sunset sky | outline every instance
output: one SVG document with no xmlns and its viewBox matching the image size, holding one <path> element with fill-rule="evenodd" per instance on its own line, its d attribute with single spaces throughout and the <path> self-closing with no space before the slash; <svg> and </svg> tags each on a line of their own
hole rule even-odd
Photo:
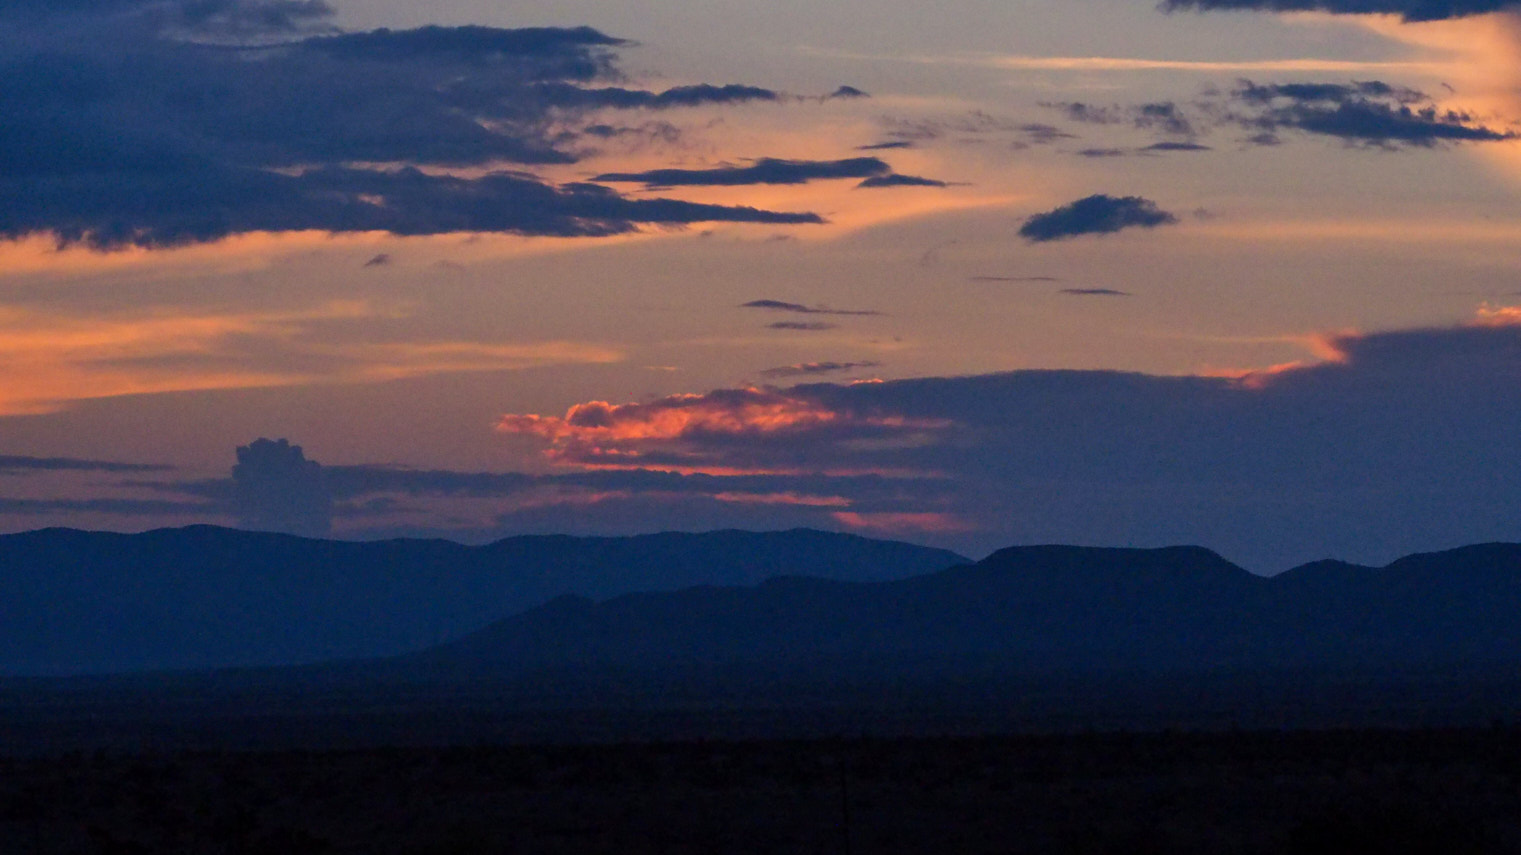
<svg viewBox="0 0 1521 855">
<path fill-rule="evenodd" d="M 1521 8 L 1486 0 L 1055 0 L 740 2 L 733 0 L 436 0 L 0 0 L 0 531 L 59 526 L 127 531 L 203 522 L 353 538 L 432 535 L 474 543 L 520 533 L 620 534 L 673 529 L 818 527 L 950 547 L 973 557 L 1016 543 L 1203 544 L 1259 573 L 1326 556 L 1379 564 L 1402 554 L 1521 535 Z"/>
</svg>

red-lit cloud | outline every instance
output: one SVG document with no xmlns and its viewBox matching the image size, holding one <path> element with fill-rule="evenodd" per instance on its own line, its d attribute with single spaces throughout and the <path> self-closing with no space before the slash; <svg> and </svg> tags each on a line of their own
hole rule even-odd
<svg viewBox="0 0 1521 855">
<path fill-rule="evenodd" d="M 1264 571 L 1330 555 L 1374 562 L 1422 548 L 1516 537 L 1513 509 L 1521 502 L 1521 484 L 1512 461 L 1521 454 L 1521 318 L 1511 307 L 1487 307 L 1464 326 L 1372 332 L 1341 331 L 1296 337 L 1308 355 L 1303 361 L 1252 371 L 1175 377 L 1110 371 L 1028 371 L 868 383 L 817 383 L 785 388 L 736 388 L 623 405 L 594 402 L 573 407 L 564 417 L 513 415 L 502 418 L 501 430 L 541 437 L 552 461 L 598 475 L 646 472 L 768 473 L 763 486 L 705 491 L 708 504 L 811 514 L 808 524 L 932 542 L 972 553 L 1015 543 L 1058 542 L 1121 545 L 1207 544 Z M 823 482 L 819 474 L 884 472 L 878 480 Z M 900 476 L 936 472 L 934 480 Z"/>
<path fill-rule="evenodd" d="M 766 447 L 782 450 L 794 440 L 808 436 L 811 442 L 877 439 L 944 428 L 950 423 L 942 419 L 912 419 L 899 415 L 828 406 L 799 393 L 747 387 L 671 396 L 647 403 L 612 404 L 601 400 L 575 405 L 562 417 L 511 414 L 503 416 L 496 426 L 501 432 L 537 436 L 549 441 L 546 456 L 559 463 L 595 467 L 623 466 L 721 474 L 756 470 L 754 452 Z M 804 461 L 771 458 L 762 471 L 796 471 Z"/>
</svg>

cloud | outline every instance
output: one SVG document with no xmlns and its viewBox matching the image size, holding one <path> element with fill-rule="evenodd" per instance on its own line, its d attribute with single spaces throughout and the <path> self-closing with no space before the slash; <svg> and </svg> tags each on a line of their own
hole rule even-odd
<svg viewBox="0 0 1521 855">
<path fill-rule="evenodd" d="M 574 408 L 566 417 L 508 416 L 502 429 L 541 438 L 551 459 L 565 466 L 679 467 L 772 472 L 767 492 L 787 492 L 786 479 L 831 470 L 940 474 L 918 492 L 910 478 L 894 482 L 895 504 L 855 505 L 816 513 L 933 514 L 922 521 L 969 530 L 938 533 L 881 515 L 879 533 L 931 540 L 972 551 L 1026 542 L 1156 545 L 1203 542 L 1264 572 L 1327 556 L 1374 562 L 1422 549 L 1515 537 L 1514 509 L 1521 504 L 1521 478 L 1512 463 L 1521 453 L 1521 395 L 1521 322 L 1493 310 L 1478 324 L 1452 328 L 1326 335 L 1304 340 L 1321 358 L 1272 369 L 1228 375 L 1163 376 L 1107 371 L 1039 370 L 855 384 L 814 383 L 781 389 L 734 389 L 619 406 L 599 404 L 585 417 Z"/>
<path fill-rule="evenodd" d="M 27 516 L 82 514 L 139 517 L 156 517 L 194 515 L 199 516 L 216 512 L 215 506 L 201 503 L 145 499 L 108 498 L 60 499 L 0 498 L 0 514 Z"/>
<path fill-rule="evenodd" d="M 914 147 L 914 143 L 906 140 L 896 140 L 858 146 L 857 150 L 867 151 L 882 150 L 909 149 Z"/>
<path fill-rule="evenodd" d="M 247 231 L 385 231 L 405 235 L 482 231 L 565 236 L 598 236 L 628 232 L 642 225 L 709 221 L 819 223 L 818 215 L 653 199 L 630 201 L 605 188 L 584 184 L 557 186 L 527 172 L 507 171 L 502 164 L 551 165 L 577 161 L 584 114 L 597 109 L 654 109 L 772 99 L 776 94 L 756 87 L 700 84 L 658 92 L 589 85 L 619 76 L 616 51 L 628 43 L 589 28 L 440 27 L 313 35 L 307 25 L 326 20 L 326 5 L 276 0 L 121 0 L 95 3 L 10 3 L 0 13 L 24 27 L 1 58 L 0 193 L 0 238 L 52 233 L 63 243 L 156 247 L 211 240 Z M 272 38 L 248 36 L 251 27 Z"/>
<path fill-rule="evenodd" d="M 1059 282 L 1064 280 L 1058 277 L 1035 275 L 1037 276 L 1008 276 L 986 275 L 969 276 L 969 281 L 986 282 Z"/>
<path fill-rule="evenodd" d="M 607 173 L 597 176 L 592 180 L 613 183 L 642 183 L 650 187 L 695 186 L 783 185 L 800 184 L 815 180 L 850 178 L 861 179 L 890 176 L 893 172 L 887 163 L 875 157 L 860 157 L 829 161 L 795 160 L 760 158 L 748 166 L 727 166 L 704 169 L 659 169 L 633 173 Z"/>
<path fill-rule="evenodd" d="M 1191 136 L 1196 132 L 1189 119 L 1174 102 L 1153 102 L 1142 104 L 1132 108 L 1132 122 L 1138 128 L 1159 130 L 1165 133 L 1182 136 Z"/>
<path fill-rule="evenodd" d="M 762 376 L 770 378 L 792 378 L 846 372 L 861 368 L 872 368 L 879 367 L 881 363 L 874 361 L 846 362 L 826 361 L 794 364 L 794 365 L 766 369 L 760 372 Z"/>
<path fill-rule="evenodd" d="M 728 105 L 757 101 L 774 103 L 783 97 L 777 92 L 759 87 L 734 84 L 720 86 L 701 84 L 676 87 L 660 92 L 654 92 L 616 87 L 598 88 L 585 88 L 563 83 L 537 85 L 532 92 L 551 105 L 561 108 L 667 109 L 715 104 Z"/>
<path fill-rule="evenodd" d="M 485 502 L 499 514 L 512 509 L 562 507 L 577 511 L 589 504 L 642 500 L 651 505 L 683 504 L 687 509 L 714 512 L 713 501 L 729 506 L 857 507 L 874 513 L 909 508 L 948 485 L 945 481 L 921 476 L 899 477 L 877 473 L 847 474 L 811 473 L 717 473 L 610 467 L 548 473 L 452 471 L 380 465 L 321 466 L 321 491 L 333 501 L 333 517 L 368 518 L 413 514 L 415 518 L 446 516 L 462 502 Z M 160 500 L 88 500 L 95 513 L 141 514 L 156 508 L 163 512 L 212 514 L 235 513 L 238 484 L 231 478 L 168 482 L 131 482 L 125 486 L 199 499 L 193 503 L 164 502 Z M 68 506 L 53 507 L 44 500 L 27 500 L 24 513 L 36 514 L 69 510 Z M 475 541 L 501 533 L 457 531 L 451 532 Z M 792 525 L 804 524 L 806 519 L 793 516 Z"/>
<path fill-rule="evenodd" d="M 1063 289 L 1059 292 L 1067 295 L 1080 296 L 1121 297 L 1128 297 L 1133 295 L 1129 292 L 1107 288 L 1070 288 Z"/>
<path fill-rule="evenodd" d="M 1169 11 L 1182 10 L 1249 10 L 1273 12 L 1298 12 L 1307 11 L 1354 15 L 1391 14 L 1399 15 L 1408 22 L 1437 20 L 1485 14 L 1517 8 L 1513 0 L 1163 0 L 1162 8 Z"/>
<path fill-rule="evenodd" d="M 1097 194 L 1028 218 L 1018 233 L 1031 242 L 1044 242 L 1088 234 L 1108 234 L 1132 227 L 1150 228 L 1178 222 L 1177 217 L 1161 209 L 1152 201 L 1139 197 L 1114 197 L 1102 194 Z"/>
<path fill-rule="evenodd" d="M 332 529 L 333 500 L 320 464 L 306 459 L 301 447 L 292 445 L 286 439 L 274 440 L 261 438 L 237 449 L 237 464 L 232 468 L 233 502 L 239 526 L 253 530 L 281 532 L 311 537 L 326 537 Z"/>
<path fill-rule="evenodd" d="M 675 395 L 645 403 L 612 404 L 598 401 L 572 406 L 563 417 L 511 414 L 503 416 L 496 428 L 505 433 L 536 436 L 548 441 L 547 457 L 558 462 L 590 466 L 668 468 L 691 471 L 711 471 L 715 464 L 723 471 L 756 469 L 746 462 L 787 446 L 794 437 L 827 435 L 856 441 L 939 427 L 938 420 L 908 420 L 894 415 L 880 415 L 864 409 L 829 407 L 805 396 L 790 395 L 776 389 L 748 387 L 718 390 L 704 394 Z M 779 461 L 771 460 L 766 469 L 776 466 Z"/>
<path fill-rule="evenodd" d="M 841 85 L 828 96 L 829 98 L 844 99 L 869 98 L 870 94 L 853 86 L 845 85 Z"/>
<path fill-rule="evenodd" d="M 768 329 L 795 331 L 825 331 L 837 328 L 836 324 L 821 322 L 807 322 L 779 321 L 767 325 Z"/>
<path fill-rule="evenodd" d="M 569 341 L 503 341 L 375 336 L 373 323 L 396 323 L 415 314 L 411 307 L 391 301 L 333 300 L 315 305 L 264 311 L 169 311 L 159 307 L 101 316 L 14 309 L 0 312 L 0 360 L 7 381 L 0 385 L 0 414 L 47 413 L 87 399 L 196 390 L 266 388 L 323 382 L 368 383 L 450 373 L 503 371 L 564 364 L 607 364 L 623 360 L 624 353 L 599 344 Z"/>
<path fill-rule="evenodd" d="M 1126 125 L 1137 129 L 1157 132 L 1176 138 L 1190 140 L 1201 132 L 1197 117 L 1191 115 L 1175 102 L 1165 101 L 1126 105 L 1099 105 L 1082 102 L 1041 102 L 1041 106 L 1059 111 L 1069 120 L 1082 123 L 1100 125 Z M 1182 146 L 1188 143 L 1174 139 L 1170 141 L 1173 145 Z"/>
<path fill-rule="evenodd" d="M 368 268 L 386 266 L 390 265 L 392 261 L 392 256 L 388 253 L 380 253 L 373 256 L 362 265 L 364 268 Z"/>
<path fill-rule="evenodd" d="M 1073 152 L 1079 156 L 1090 158 L 1109 158 L 1129 156 L 1146 156 L 1162 153 L 1174 153 L 1178 152 L 1193 153 L 1213 150 L 1209 146 L 1193 142 L 1171 141 L 1163 141 L 1132 149 L 1115 147 L 1081 149 Z"/>
<path fill-rule="evenodd" d="M 1122 124 L 1173 136 L 1140 148 L 1096 147 L 1076 152 L 1087 157 L 1111 157 L 1130 153 L 1193 152 L 1209 150 L 1196 138 L 1222 128 L 1245 130 L 1249 134 L 1245 141 L 1254 145 L 1281 145 L 1285 131 L 1333 137 L 1352 143 L 1378 148 L 1429 147 L 1450 143 L 1498 141 L 1515 138 L 1514 131 L 1488 127 L 1473 113 L 1443 108 L 1424 92 L 1382 81 L 1260 83 L 1241 79 L 1234 89 L 1224 93 L 1210 91 L 1187 110 L 1172 102 L 1105 106 L 1074 102 L 1043 103 L 1074 121 L 1106 125 Z"/>
<path fill-rule="evenodd" d="M 1042 123 L 1029 123 L 1021 126 L 1020 130 L 1026 134 L 1029 144 L 1049 144 L 1066 139 L 1072 139 L 1076 136 L 1051 125 Z"/>
<path fill-rule="evenodd" d="M 56 20 L 81 17 L 106 18 L 118 26 L 124 23 L 165 31 L 224 38 L 254 38 L 331 29 L 332 7 L 321 0 L 4 0 L 0 5 L 0 20 L 33 26 Z"/>
<path fill-rule="evenodd" d="M 1356 82 L 1348 85 L 1317 83 L 1259 84 L 1243 79 L 1230 96 L 1247 110 L 1228 117 L 1270 144 L 1277 144 L 1279 131 L 1294 130 L 1380 147 L 1404 146 L 1429 147 L 1442 143 L 1495 141 L 1515 138 L 1514 131 L 1498 131 L 1483 125 L 1470 113 L 1440 108 L 1422 92 L 1377 81 Z"/>
<path fill-rule="evenodd" d="M 948 186 L 946 182 L 917 176 L 890 174 L 890 175 L 874 176 L 861 181 L 856 187 L 861 188 L 877 188 L 911 186 L 944 187 Z"/>
<path fill-rule="evenodd" d="M 1209 146 L 1193 142 L 1163 141 L 1143 147 L 1139 151 L 1143 153 L 1168 152 L 1199 152 L 1213 150 Z"/>
<path fill-rule="evenodd" d="M 751 308 L 787 312 L 792 313 L 849 316 L 877 316 L 883 313 L 872 310 L 855 310 L 835 309 L 824 306 L 814 306 L 770 299 L 759 299 L 742 304 L 740 308 Z"/>
<path fill-rule="evenodd" d="M 149 464 L 57 457 L 35 457 L 11 455 L 0 455 L 0 474 L 14 474 L 28 472 L 53 472 L 66 471 L 120 473 L 140 473 L 170 471 L 176 467 L 166 464 Z"/>
<path fill-rule="evenodd" d="M 1417 90 L 1395 86 L 1379 81 L 1354 82 L 1350 84 L 1316 83 L 1256 84 L 1249 80 L 1242 80 L 1234 92 L 1235 96 L 1243 101 L 1268 104 L 1280 98 L 1300 102 L 1326 102 L 1341 103 L 1369 98 L 1387 98 L 1400 103 L 1411 104 L 1429 100 L 1429 96 Z"/>
<path fill-rule="evenodd" d="M 473 179 L 428 174 L 412 168 L 389 171 L 330 167 L 293 176 L 265 172 L 234 174 L 207 171 L 205 183 L 158 175 L 122 176 L 102 190 L 82 184 L 42 187 L 24 180 L 12 184 L 37 186 L 38 194 L 12 197 L 25 200 L 0 210 L 0 235 L 15 237 L 48 230 L 67 243 L 82 242 L 104 248 L 128 245 L 163 247 L 217 239 L 231 234 L 254 231 L 384 231 L 403 236 L 468 231 L 580 237 L 606 236 L 634 231 L 640 223 L 682 224 L 709 221 L 797 224 L 822 223 L 822 218 L 812 213 L 784 213 L 664 199 L 629 199 L 595 185 L 580 184 L 556 187 L 516 174 L 496 173 Z M 123 219 L 118 215 L 135 199 L 141 216 Z"/>
<path fill-rule="evenodd" d="M 1521 312 L 1500 304 L 1464 326 L 1302 336 L 1305 361 L 1257 371 L 1166 376 L 1111 371 L 1043 370 L 863 383 L 813 382 L 787 387 L 721 389 L 630 403 L 586 402 L 555 416 L 513 412 L 500 418 L 503 433 L 538 441 L 553 468 L 547 472 L 460 472 L 380 466 L 317 466 L 288 443 L 261 440 L 246 447 L 234 478 L 157 484 L 154 490 L 194 501 L 107 498 L 5 499 L 0 510 L 19 514 L 207 515 L 306 504 L 306 523 L 342 509 L 341 533 L 347 536 L 407 533 L 478 540 L 526 531 L 626 532 L 670 528 L 817 526 L 902 537 L 980 552 L 1014 543 L 1051 542 L 1147 546 L 1202 542 L 1262 572 L 1328 556 L 1375 564 L 1409 552 L 1515 537 L 1515 508 L 1521 505 L 1520 453 Z M 251 500 L 254 473 L 261 473 L 262 498 Z"/>
</svg>

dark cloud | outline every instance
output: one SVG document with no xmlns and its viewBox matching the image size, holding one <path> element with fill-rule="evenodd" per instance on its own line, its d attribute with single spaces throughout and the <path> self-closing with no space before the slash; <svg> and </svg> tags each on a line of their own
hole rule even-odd
<svg viewBox="0 0 1521 855">
<path fill-rule="evenodd" d="M 1132 227 L 1150 228 L 1178 222 L 1177 217 L 1161 209 L 1152 201 L 1139 197 L 1115 197 L 1102 194 L 1096 194 L 1046 212 L 1029 217 L 1019 231 L 1020 235 L 1030 242 L 1042 242 L 1089 234 L 1108 234 Z"/>
<path fill-rule="evenodd" d="M 770 378 L 792 378 L 814 376 L 851 371 L 861 368 L 870 368 L 879 367 L 881 363 L 874 361 L 848 362 L 837 362 L 827 361 L 804 363 L 767 369 L 760 372 L 762 376 Z"/>
<path fill-rule="evenodd" d="M 1442 108 L 1424 92 L 1378 80 L 1343 83 L 1309 82 L 1258 83 L 1244 79 L 1226 94 L 1212 90 L 1186 110 L 1174 102 L 1101 106 L 1075 102 L 1045 103 L 1075 121 L 1110 125 L 1123 124 L 1171 137 L 1139 148 L 1093 147 L 1076 152 L 1086 157 L 1109 157 L 1131 154 L 1209 151 L 1196 137 L 1221 128 L 1246 130 L 1248 145 L 1280 145 L 1288 132 L 1334 137 L 1352 144 L 1386 149 L 1397 147 L 1430 147 L 1447 143 L 1495 141 L 1515 138 L 1515 132 L 1486 126 L 1480 118 L 1470 113 Z"/>
<path fill-rule="evenodd" d="M 367 260 L 362 266 L 366 268 L 388 266 L 392 261 L 392 256 L 387 253 L 379 253 Z"/>
<path fill-rule="evenodd" d="M 720 86 L 701 84 L 676 87 L 660 92 L 615 87 L 599 88 L 586 88 L 562 83 L 538 85 L 531 91 L 550 105 L 560 108 L 666 109 L 714 104 L 736 104 L 755 101 L 772 102 L 780 100 L 782 96 L 774 91 L 758 87 L 733 84 Z"/>
<path fill-rule="evenodd" d="M 22 472 L 53 471 L 80 471 L 118 473 L 136 473 L 170 471 L 176 467 L 165 464 L 147 464 L 85 459 L 52 457 L 37 457 L 10 455 L 0 455 L 0 474 L 12 474 Z"/>
<path fill-rule="evenodd" d="M 1076 136 L 1051 125 L 1042 123 L 1029 123 L 1020 126 L 1019 130 L 1026 134 L 1029 142 L 1035 144 L 1048 144 L 1067 139 L 1072 139 Z"/>
<path fill-rule="evenodd" d="M 1174 102 L 1154 102 L 1139 105 L 1131 109 L 1132 121 L 1137 128 L 1160 130 L 1164 133 L 1181 136 L 1191 136 L 1196 132 L 1189 119 Z"/>
<path fill-rule="evenodd" d="M 876 316 L 883 313 L 873 310 L 858 310 L 836 309 L 825 306 L 814 306 L 770 299 L 759 299 L 742 304 L 740 308 L 750 308 L 804 314 L 812 314 L 850 316 Z"/>
<path fill-rule="evenodd" d="M 656 92 L 587 85 L 618 76 L 615 50 L 626 43 L 590 28 L 429 27 L 331 35 L 305 35 L 302 21 L 322 19 L 323 4 L 250 0 L 12 4 L 0 14 L 47 24 L 11 41 L 0 63 L 0 199 L 0 238 L 50 232 L 66 243 L 156 246 L 208 240 L 247 230 L 377 230 L 416 235 L 462 230 L 577 236 L 622 233 L 646 223 L 687 223 L 711 219 L 753 222 L 821 222 L 817 215 L 768 212 L 739 207 L 634 202 L 591 185 L 554 186 L 528 173 L 502 171 L 465 179 L 411 168 L 574 163 L 587 136 L 575 131 L 588 111 L 605 108 L 650 109 L 775 98 L 757 87 L 697 85 Z M 233 25 L 277 32 L 281 39 L 221 43 L 184 34 L 189 24 Z"/>
<path fill-rule="evenodd" d="M 1174 138 L 1192 138 L 1202 131 L 1196 125 L 1196 120 L 1177 104 L 1169 101 L 1144 103 L 1135 105 L 1099 105 L 1082 102 L 1042 102 L 1041 106 L 1059 111 L 1069 120 L 1088 124 L 1109 125 L 1125 124 L 1137 129 L 1162 133 Z"/>
<path fill-rule="evenodd" d="M 1407 21 L 1423 21 L 1456 18 L 1514 9 L 1518 5 L 1511 0 L 1163 0 L 1162 8 L 1169 11 L 1180 10 L 1250 10 L 1276 12 L 1315 11 L 1336 14 L 1395 14 Z"/>
<path fill-rule="evenodd" d="M 1242 101 L 1268 104 L 1279 98 L 1302 102 L 1325 102 L 1342 103 L 1369 98 L 1389 99 L 1399 103 L 1412 104 L 1430 100 L 1426 94 L 1417 90 L 1394 86 L 1381 81 L 1366 81 L 1347 84 L 1318 83 L 1257 84 L 1244 79 L 1233 94 Z"/>
<path fill-rule="evenodd" d="M 1164 376 L 1110 371 L 1044 370 L 864 383 L 814 382 L 788 387 L 721 389 L 620 405 L 588 401 L 559 416 L 509 415 L 499 428 L 543 442 L 549 460 L 564 467 L 546 474 L 433 471 L 381 466 L 316 467 L 290 445 L 266 440 L 249 445 L 272 496 L 334 498 L 356 521 L 432 509 L 423 519 L 446 520 L 436 501 L 499 500 L 497 521 L 484 529 L 448 529 L 415 522 L 407 533 L 481 539 L 530 530 L 594 532 L 802 525 L 874 532 L 982 552 L 1014 543 L 1053 542 L 1145 546 L 1202 542 L 1262 572 L 1329 555 L 1375 565 L 1401 554 L 1472 542 L 1515 539 L 1516 508 L 1521 507 L 1521 437 L 1513 427 L 1521 421 L 1521 325 L 1503 325 L 1510 312 L 1492 311 L 1486 325 L 1322 336 L 1313 343 L 1322 360 L 1230 376 Z M 233 479 L 160 485 L 160 489 L 196 501 L 3 499 L 0 513 L 223 514 L 248 487 L 248 469 Z"/>
<path fill-rule="evenodd" d="M 613 73 L 613 55 L 604 49 L 629 45 L 626 40 L 615 38 L 590 27 L 537 27 L 510 29 L 470 25 L 453 27 L 430 26 L 398 31 L 387 28 L 307 40 L 300 47 L 344 59 L 387 63 L 423 60 L 431 62 L 442 60 L 458 65 L 490 68 L 519 80 L 542 81 L 556 79 L 590 80 Z"/>
<path fill-rule="evenodd" d="M 906 140 L 898 140 L 858 146 L 857 150 L 869 151 L 880 150 L 909 149 L 914 147 L 914 143 Z"/>
<path fill-rule="evenodd" d="M 1046 276 L 1012 276 L 979 275 L 969 277 L 969 281 L 986 282 L 1059 282 L 1063 280 L 1058 277 Z"/>
<path fill-rule="evenodd" d="M 121 177 L 104 189 L 78 182 L 48 187 L 47 195 L 19 196 L 22 201 L 0 209 L 0 234 L 15 236 L 47 229 L 66 242 L 82 241 L 101 247 L 126 245 L 165 246 L 209 240 L 240 232 L 301 230 L 380 231 L 409 236 L 457 231 L 502 232 L 572 236 L 602 236 L 632 231 L 641 223 L 683 224 L 705 220 L 791 224 L 823 222 L 818 215 L 785 213 L 663 199 L 630 199 L 597 185 L 577 184 L 555 187 L 518 174 L 498 173 L 472 179 L 428 174 L 413 168 L 389 171 L 329 167 L 294 176 L 258 171 L 222 174 Z M 122 219 L 121 208 L 136 204 L 136 216 Z"/>
<path fill-rule="evenodd" d="M 232 498 L 239 526 L 254 530 L 281 532 L 311 537 L 324 537 L 330 534 L 333 514 L 333 499 L 320 464 L 305 458 L 302 448 L 282 439 L 277 441 L 261 438 L 237 449 L 237 463 L 232 470 Z"/>
<path fill-rule="evenodd" d="M 1110 106 L 1095 105 L 1082 102 L 1041 102 L 1041 106 L 1061 111 L 1068 120 L 1091 124 L 1116 124 L 1130 120 L 1130 114 L 1128 109 L 1116 105 Z"/>
<path fill-rule="evenodd" d="M 861 188 L 878 188 L 910 186 L 944 187 L 948 186 L 946 182 L 917 176 L 891 174 L 880 176 L 874 176 L 861 181 L 856 187 Z"/>
<path fill-rule="evenodd" d="M 1059 291 L 1063 294 L 1075 296 L 1123 297 L 1134 296 L 1129 292 L 1120 290 L 1105 288 L 1070 288 Z"/>
<path fill-rule="evenodd" d="M 201 503 L 146 499 L 104 498 L 72 499 L 21 499 L 0 497 L 0 514 L 11 514 L 21 516 L 38 516 L 60 514 L 94 514 L 131 517 L 198 516 L 218 512 L 216 506 Z"/>
<path fill-rule="evenodd" d="M 1152 545 L 1204 543 L 1265 572 L 1328 555 L 1373 563 L 1405 553 L 1470 542 L 1515 539 L 1515 509 L 1521 506 L 1521 473 L 1511 463 L 1520 453 L 1521 326 L 1474 326 L 1324 337 L 1317 345 L 1326 361 L 1233 376 L 1163 376 L 1105 371 L 1027 371 L 968 377 L 925 378 L 864 384 L 814 383 L 782 389 L 732 389 L 619 406 L 585 405 L 558 419 L 511 417 L 510 429 L 543 437 L 556 460 L 594 466 L 642 459 L 646 466 L 681 465 L 780 472 L 840 470 L 940 474 L 917 503 L 899 503 L 923 516 L 902 518 L 895 534 L 979 549 L 1031 542 Z M 814 513 L 842 524 L 870 524 L 868 510 L 820 508 Z M 958 520 L 974 534 L 950 531 Z M 917 494 L 901 479 L 893 487 Z"/>
<path fill-rule="evenodd" d="M 766 325 L 769 329 L 795 331 L 825 331 L 837 328 L 836 324 L 821 322 L 805 322 L 781 321 Z"/>
<path fill-rule="evenodd" d="M 1143 147 L 1138 151 L 1143 152 L 1199 152 L 1212 150 L 1210 146 L 1191 142 L 1163 141 Z"/>
<path fill-rule="evenodd" d="M 247 39 L 331 29 L 332 7 L 322 0 L 0 0 L 0 20 L 33 26 L 68 18 L 106 19 L 118 27 L 124 24 L 149 27 L 153 31 L 179 32 L 204 37 Z"/>
<path fill-rule="evenodd" d="M 865 98 L 870 97 L 869 93 L 852 86 L 846 85 L 841 85 L 827 97 L 834 98 L 846 99 Z"/>
<path fill-rule="evenodd" d="M 1048 142 L 1058 137 L 1049 134 L 1062 132 L 1048 126 L 1014 120 L 990 114 L 980 110 L 973 110 L 956 117 L 935 119 L 883 117 L 879 120 L 884 129 L 884 134 L 893 141 L 911 144 L 943 139 L 958 143 L 973 144 L 984 142 L 991 138 L 1004 137 L 1017 147 L 1037 143 Z"/>
<path fill-rule="evenodd" d="M 1107 148 L 1088 148 L 1073 152 L 1079 156 L 1090 158 L 1109 158 L 1129 156 L 1146 156 L 1164 153 L 1188 153 L 1210 151 L 1211 147 L 1200 143 L 1168 140 L 1132 149 L 1115 147 Z"/>
<path fill-rule="evenodd" d="M 778 184 L 783 185 L 799 184 L 814 180 L 826 179 L 886 177 L 892 174 L 891 166 L 874 156 L 829 161 L 788 160 L 769 158 L 758 159 L 748 166 L 728 166 L 705 169 L 658 169 L 635 173 L 607 173 L 597 176 L 592 180 L 619 183 L 641 183 L 651 187 Z"/>
<path fill-rule="evenodd" d="M 1230 95 L 1247 111 L 1230 114 L 1230 120 L 1254 132 L 1254 136 L 1276 145 L 1280 131 L 1291 130 L 1339 138 L 1349 142 L 1382 147 L 1405 146 L 1425 147 L 1452 142 L 1496 141 L 1514 138 L 1514 131 L 1499 131 L 1482 125 L 1473 114 L 1439 108 L 1422 92 L 1375 81 L 1348 84 L 1298 83 L 1261 85 L 1244 80 Z"/>
</svg>

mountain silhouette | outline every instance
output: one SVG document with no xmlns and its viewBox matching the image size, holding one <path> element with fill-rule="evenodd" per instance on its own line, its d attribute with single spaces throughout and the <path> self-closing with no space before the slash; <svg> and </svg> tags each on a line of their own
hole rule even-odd
<svg viewBox="0 0 1521 855">
<path fill-rule="evenodd" d="M 523 536 L 474 547 L 439 540 L 331 541 L 203 526 L 128 534 L 49 529 L 0 537 L 0 675 L 54 675 L 239 666 L 271 666 L 394 655 L 434 645 L 568 593 L 601 599 L 632 591 L 671 590 L 697 585 L 751 585 L 781 573 L 861 581 L 892 580 L 932 571 L 968 560 L 948 551 L 822 531 L 671 533 L 626 537 Z"/>
<path fill-rule="evenodd" d="M 1036 677 L 1044 675 L 1170 673 L 1312 669 L 1394 670 L 1521 665 L 1521 545 L 1492 544 L 1403 558 L 1381 569 L 1322 561 L 1273 577 L 1257 577 L 1203 548 L 1119 549 L 1043 546 L 1004 549 L 979 562 L 907 579 L 868 583 L 799 578 L 777 578 L 749 588 L 702 587 L 673 592 L 629 594 L 601 602 L 567 596 L 402 661 L 417 673 L 459 678 L 610 674 L 631 681 L 704 673 L 792 675 L 825 685 L 878 677 L 982 680 L 990 675 Z"/>
</svg>

